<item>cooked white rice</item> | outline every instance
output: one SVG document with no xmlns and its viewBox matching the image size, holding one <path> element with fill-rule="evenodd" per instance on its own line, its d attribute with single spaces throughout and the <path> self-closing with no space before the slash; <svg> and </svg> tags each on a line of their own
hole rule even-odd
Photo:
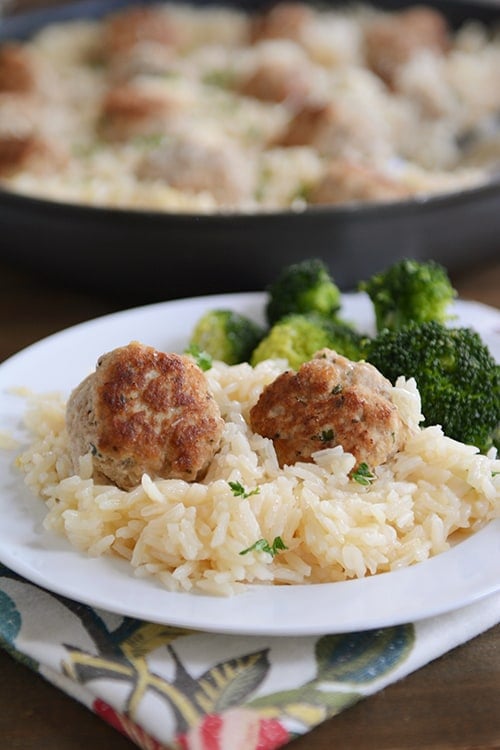
<svg viewBox="0 0 500 750">
<path fill-rule="evenodd" d="M 349 477 L 356 459 L 338 447 L 317 452 L 314 463 L 300 463 L 280 470 L 272 442 L 250 431 L 247 416 L 263 388 L 284 369 L 284 362 L 266 361 L 253 368 L 246 364 L 231 367 L 217 362 L 206 376 L 226 422 L 222 445 L 203 482 L 190 483 L 180 480 L 162 480 L 144 475 L 140 486 L 130 492 L 93 483 L 91 455 L 82 458 L 79 477 L 72 472 L 65 426 L 65 399 L 54 395 L 31 398 L 26 420 L 35 442 L 16 459 L 28 486 L 47 503 L 46 528 L 66 536 L 73 546 L 89 555 L 115 554 L 129 561 L 136 576 L 154 576 L 168 589 L 226 595 L 237 592 L 243 584 L 297 584 L 340 581 L 390 571 L 419 562 L 448 549 L 456 534 L 473 532 L 500 514 L 500 460 L 444 436 L 439 426 L 420 428 L 420 399 L 414 380 L 398 379 L 392 397 L 412 432 L 405 449 L 385 465 L 377 468 L 375 481 L 364 487 Z M 279 536 L 287 548 L 274 556 L 261 550 L 241 553 L 262 538 L 270 543 Z M 250 496 L 235 496 L 228 482 L 240 482 Z"/>
</svg>

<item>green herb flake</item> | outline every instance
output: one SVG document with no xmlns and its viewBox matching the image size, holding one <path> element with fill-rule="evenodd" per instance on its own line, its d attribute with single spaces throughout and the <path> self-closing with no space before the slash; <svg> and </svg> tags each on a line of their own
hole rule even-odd
<svg viewBox="0 0 500 750">
<path fill-rule="evenodd" d="M 328 429 L 321 432 L 320 438 L 321 442 L 329 442 L 333 440 L 334 438 L 334 433 L 333 429 Z"/>
<path fill-rule="evenodd" d="M 257 185 L 254 194 L 255 200 L 260 201 L 264 200 L 270 182 L 272 177 L 272 170 L 268 167 L 264 166 L 261 171 L 259 175 Z"/>
<path fill-rule="evenodd" d="M 97 141 L 89 143 L 74 143 L 71 148 L 72 153 L 75 158 L 85 160 L 83 159 L 88 159 L 95 155 L 96 152 L 101 148 L 101 144 Z"/>
<path fill-rule="evenodd" d="M 240 482 L 232 482 L 228 482 L 228 483 L 235 497 L 241 497 L 245 499 L 253 495 L 258 495 L 260 490 L 259 486 L 248 492 Z"/>
<path fill-rule="evenodd" d="M 192 344 L 185 349 L 185 354 L 190 354 L 194 358 L 196 363 L 200 368 L 203 372 L 210 370 L 212 366 L 213 361 L 211 355 L 201 349 L 197 344 Z"/>
<path fill-rule="evenodd" d="M 297 186 L 291 196 L 291 202 L 296 201 L 305 201 L 307 202 L 310 196 L 311 190 L 311 186 L 306 182 L 300 182 Z"/>
<path fill-rule="evenodd" d="M 218 70 L 214 69 L 214 70 L 208 72 L 203 76 L 202 80 L 204 84 L 211 86 L 215 86 L 221 88 L 228 88 L 231 86 L 234 79 L 234 74 L 230 70 L 226 70 L 222 69 Z"/>
<path fill-rule="evenodd" d="M 147 149 L 155 149 L 160 147 L 164 142 L 165 138 L 164 134 L 160 133 L 154 133 L 150 134 L 145 134 L 134 137 L 133 142 L 136 146 Z"/>
<path fill-rule="evenodd" d="M 262 538 L 258 540 L 252 545 L 239 553 L 240 555 L 244 555 L 252 551 L 262 551 L 268 553 L 273 557 L 280 551 L 287 550 L 288 548 L 284 543 L 281 537 L 277 535 L 270 546 L 269 542 L 266 539 Z"/>
<path fill-rule="evenodd" d="M 370 467 L 365 462 L 361 462 L 355 472 L 351 475 L 354 480 L 360 484 L 366 486 L 370 485 L 375 478 L 375 476 L 370 469 Z"/>
</svg>

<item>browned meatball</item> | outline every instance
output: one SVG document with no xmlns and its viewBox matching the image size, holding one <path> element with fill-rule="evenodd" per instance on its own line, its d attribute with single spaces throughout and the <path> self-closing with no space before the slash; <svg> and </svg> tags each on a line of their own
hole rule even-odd
<svg viewBox="0 0 500 750">
<path fill-rule="evenodd" d="M 314 17 L 314 12 L 310 6 L 300 2 L 280 2 L 265 12 L 254 16 L 251 23 L 251 41 L 256 42 L 266 39 L 281 38 L 286 38 L 299 41 L 304 30 Z"/>
<path fill-rule="evenodd" d="M 352 162 L 339 160 L 330 163 L 321 179 L 308 195 L 308 201 L 313 204 L 340 204 L 353 201 L 389 201 L 401 199 L 408 196 L 409 192 L 406 187 L 387 176 L 370 167 Z"/>
<path fill-rule="evenodd" d="M 21 44 L 13 43 L 8 43 L 0 48 L 0 92 L 16 93 L 25 94 L 33 92 L 36 87 L 36 71 L 34 63 L 29 54 Z"/>
<path fill-rule="evenodd" d="M 449 31 L 447 22 L 444 16 L 438 11 L 427 7 L 415 6 L 401 12 L 377 18 L 367 27 L 365 34 L 365 53 L 368 66 L 390 86 L 394 86 L 399 68 L 411 58 L 419 50 L 427 49 L 439 54 L 444 53 L 449 47 Z"/>
<path fill-rule="evenodd" d="M 308 102 L 290 119 L 284 132 L 276 141 L 276 145 L 280 146 L 289 147 L 309 145 L 314 145 L 317 141 L 321 140 L 322 133 L 326 130 L 332 128 L 335 124 L 337 117 L 335 105 L 330 103 L 314 102 Z"/>
<path fill-rule="evenodd" d="M 298 461 L 313 462 L 312 453 L 339 445 L 355 456 L 357 465 L 365 461 L 372 468 L 385 462 L 403 447 L 406 436 L 406 429 L 391 398 L 391 384 L 370 364 L 363 362 L 353 362 L 331 350 L 326 349 L 318 352 L 314 359 L 303 364 L 297 372 L 288 370 L 266 387 L 250 413 L 250 425 L 255 432 L 273 441 L 280 466 L 293 464 Z"/>
<path fill-rule="evenodd" d="M 160 180 L 177 189 L 197 194 L 204 192 L 210 193 L 220 205 L 231 206 L 251 198 L 253 192 L 255 177 L 252 162 L 246 158 L 238 146 L 229 142 L 206 140 L 186 134 L 181 137 L 174 137 L 146 154 L 137 169 L 137 176 L 143 180 Z"/>
<path fill-rule="evenodd" d="M 272 61 L 262 60 L 248 76 L 240 82 L 237 88 L 240 94 L 267 102 L 286 103 L 297 109 L 310 96 L 313 85 L 311 74 L 304 66 L 301 61 L 280 60 L 276 59 Z"/>
<path fill-rule="evenodd" d="M 137 6 L 116 13 L 108 17 L 104 24 L 102 39 L 103 52 L 106 57 L 112 58 L 116 55 L 122 56 L 131 52 L 133 48 L 144 43 L 153 44 L 166 47 L 175 44 L 178 40 L 178 33 L 172 20 L 167 13 L 157 8 L 150 8 Z"/>
<path fill-rule="evenodd" d="M 168 117 L 175 111 L 175 107 L 166 96 L 139 86 L 124 83 L 107 90 L 102 103 L 99 124 L 100 135 L 105 139 L 111 141 L 123 141 L 140 136 L 155 135 L 164 132 Z"/>
<path fill-rule="evenodd" d="M 275 145 L 282 147 L 312 146 L 323 156 L 344 156 L 351 158 L 368 156 L 385 148 L 384 135 L 366 116 L 359 112 L 359 108 L 346 101 L 327 102 L 311 100 L 304 103 L 290 120 L 284 131 L 275 141 Z"/>
<path fill-rule="evenodd" d="M 108 80 L 117 84 L 133 80 L 141 76 L 160 76 L 167 75 L 172 70 L 172 66 L 175 62 L 176 53 L 174 49 L 169 47 L 162 47 L 155 45 L 143 44 L 145 45 L 138 45 L 129 52 L 121 55 L 117 55 L 109 62 L 108 69 Z"/>
<path fill-rule="evenodd" d="M 33 133 L 18 136 L 0 133 L 0 176 L 9 177 L 22 170 L 30 171 L 36 174 L 50 174 L 63 167 L 67 162 L 68 154 L 47 138 Z"/>
<path fill-rule="evenodd" d="M 93 455 L 94 479 L 111 482 L 124 489 L 130 489 L 140 483 L 143 474 L 194 481 L 203 476 L 218 449 L 224 425 L 218 406 L 208 389 L 203 372 L 187 356 L 161 352 L 133 341 L 127 346 L 116 349 L 102 356 L 98 361 L 96 370 L 73 391 L 68 402 L 66 419 L 72 459 L 76 471 L 79 457 L 91 451 Z"/>
</svg>

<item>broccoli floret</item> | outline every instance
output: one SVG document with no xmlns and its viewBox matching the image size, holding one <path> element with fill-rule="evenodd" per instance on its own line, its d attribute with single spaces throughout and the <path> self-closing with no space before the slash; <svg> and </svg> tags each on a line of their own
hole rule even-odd
<svg viewBox="0 0 500 750">
<path fill-rule="evenodd" d="M 329 316 L 333 315 L 340 309 L 341 301 L 341 293 L 331 276 L 325 264 L 319 259 L 309 259 L 283 268 L 276 280 L 267 289 L 269 296 L 266 312 L 269 325 L 272 325 L 282 318 L 290 314 L 313 312 Z"/>
<path fill-rule="evenodd" d="M 360 282 L 359 289 L 367 293 L 373 304 L 378 332 L 386 328 L 398 330 L 411 323 L 421 323 L 432 320 L 442 323 L 449 319 L 448 309 L 456 294 L 445 268 L 434 261 L 422 262 L 405 258 L 365 281 Z"/>
<path fill-rule="evenodd" d="M 368 341 L 368 337 L 358 331 L 350 324 L 338 318 L 325 320 L 322 323 L 328 333 L 329 337 L 328 348 L 335 350 L 338 353 L 353 361 L 358 361 L 365 358 Z"/>
<path fill-rule="evenodd" d="M 366 358 L 393 383 L 401 375 L 415 378 L 421 395 L 425 425 L 440 424 L 445 434 L 461 442 L 474 445 L 482 452 L 486 452 L 498 439 L 500 419 L 500 368 L 481 339 L 478 333 L 469 328 L 450 328 L 434 321 L 411 325 L 399 331 L 384 330 L 369 342 Z"/>
<path fill-rule="evenodd" d="M 357 360 L 363 358 L 367 341 L 363 335 L 354 330 L 349 324 L 342 321 L 325 319 L 322 315 L 311 314 L 294 314 L 286 316 L 275 324 L 253 353 L 251 359 L 251 364 L 255 366 L 260 361 L 272 358 L 286 358 L 291 368 L 298 369 L 301 364 L 311 359 L 318 350 L 326 347 L 332 349 L 350 359 Z"/>
<path fill-rule="evenodd" d="M 253 366 L 266 359 L 286 359 L 292 369 L 298 369 L 302 363 L 311 359 L 318 350 L 328 346 L 329 340 L 328 332 L 315 321 L 304 315 L 288 315 L 275 324 L 254 351 L 251 357 L 251 362 Z"/>
<path fill-rule="evenodd" d="M 241 314 L 225 309 L 215 309 L 207 312 L 199 319 L 191 335 L 190 346 L 194 346 L 210 355 L 213 359 L 222 361 L 230 365 L 237 364 L 249 360 L 252 352 L 265 334 L 265 329 L 252 320 Z"/>
</svg>

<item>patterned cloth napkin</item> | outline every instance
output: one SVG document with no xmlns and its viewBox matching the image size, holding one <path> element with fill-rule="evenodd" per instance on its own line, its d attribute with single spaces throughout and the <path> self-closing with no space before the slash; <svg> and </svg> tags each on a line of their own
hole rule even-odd
<svg viewBox="0 0 500 750">
<path fill-rule="evenodd" d="M 0 644 L 12 655 L 102 717 L 144 750 L 276 750 L 364 697 L 384 688 L 458 645 L 500 622 L 500 592 L 454 612 L 419 622 L 380 629 L 317 637 L 254 637 L 211 634 L 150 623 L 105 612 L 47 592 L 0 565 Z"/>
</svg>

